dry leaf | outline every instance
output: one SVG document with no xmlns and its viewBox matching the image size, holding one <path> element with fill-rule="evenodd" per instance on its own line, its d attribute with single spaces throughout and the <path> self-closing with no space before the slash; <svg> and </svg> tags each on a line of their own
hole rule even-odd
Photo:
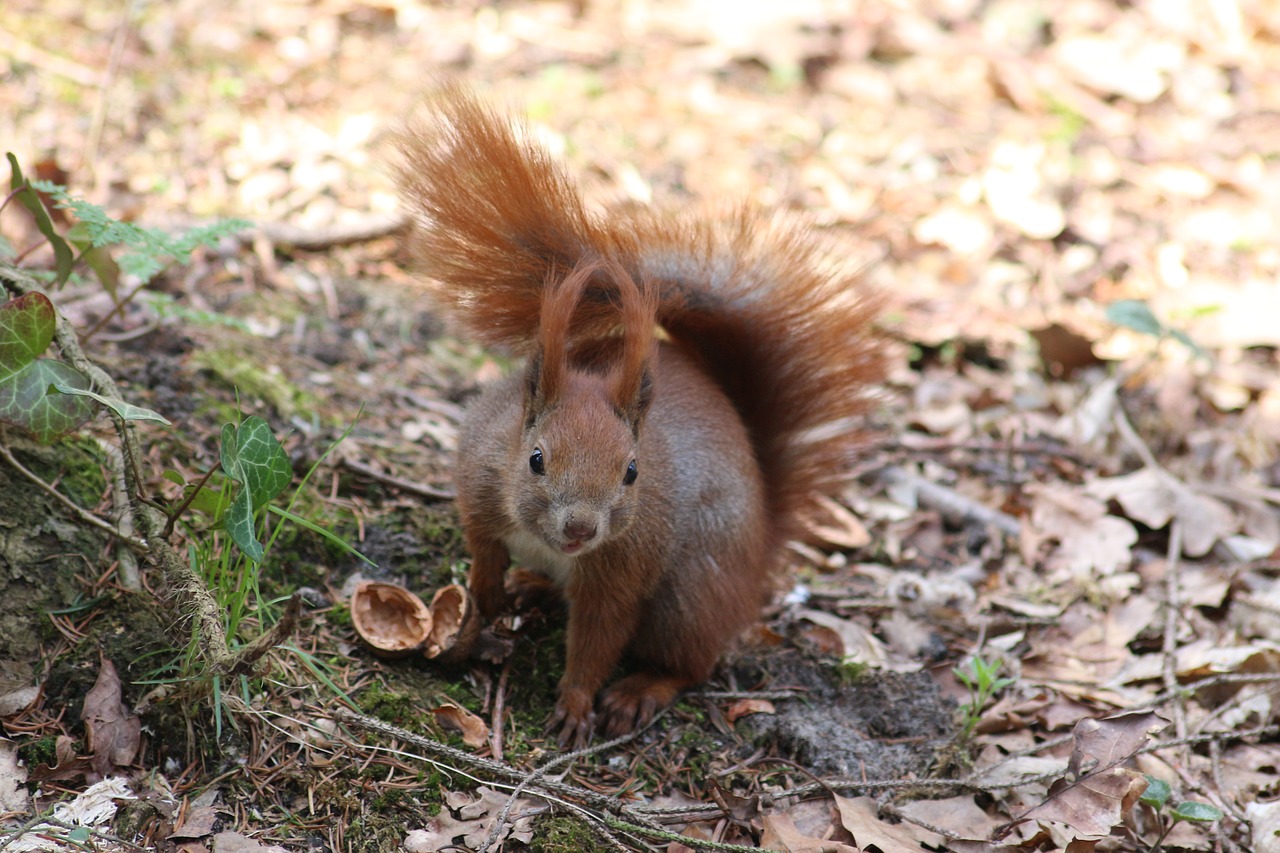
<svg viewBox="0 0 1280 853">
<path fill-rule="evenodd" d="M 1063 415 L 1053 427 L 1053 435 L 1078 447 L 1092 446 L 1111 434 L 1114 414 L 1118 403 L 1117 394 L 1119 387 L 1119 380 L 1113 377 L 1097 383 L 1073 410 Z"/>
<path fill-rule="evenodd" d="M 1059 830 L 1067 839 L 1087 841 L 1107 837 L 1129 814 L 1148 784 L 1141 772 L 1121 766 L 1149 741 L 1151 736 L 1167 726 L 1167 722 L 1153 712 L 1146 711 L 1113 715 L 1107 718 L 1080 720 L 1073 733 L 1073 749 L 1065 777 L 1051 786 L 1047 800 L 1004 828 L 1003 835 L 1013 826 L 1029 822 L 1060 824 Z M 1069 781 L 1071 776 L 1080 776 L 1074 781 Z"/>
<path fill-rule="evenodd" d="M 848 509 L 836 501 L 824 496 L 817 499 L 825 514 L 824 523 L 820 523 L 816 520 L 809 525 L 809 532 L 823 542 L 837 548 L 850 550 L 864 547 L 872 542 L 871 536 L 863 523 Z"/>
<path fill-rule="evenodd" d="M 55 765 L 43 764 L 32 769 L 31 775 L 32 781 L 65 781 L 77 778 L 88 772 L 90 768 L 89 758 L 76 756 L 74 739 L 66 735 L 58 735 L 55 741 Z"/>
<path fill-rule="evenodd" d="M 882 853 L 921 853 L 922 849 L 910 825 L 887 823 L 879 817 L 876 801 L 870 797 L 847 798 L 835 794 L 834 798 L 844 826 L 853 836 L 858 847 L 865 851 L 870 847 L 878 848 Z"/>
<path fill-rule="evenodd" d="M 489 733 L 487 726 L 482 719 L 469 711 L 455 704 L 449 703 L 433 709 L 432 712 L 437 723 L 447 730 L 461 733 L 464 743 L 475 748 L 482 747 L 488 743 Z"/>
<path fill-rule="evenodd" d="M 988 249 L 993 237 L 993 230 L 988 218 L 975 209 L 955 203 L 944 203 L 931 213 L 917 221 L 912 233 L 916 240 L 923 244 L 935 244 L 944 246 L 955 253 L 976 255 Z"/>
<path fill-rule="evenodd" d="M 1075 775 L 1092 772 L 1094 768 L 1103 769 L 1114 766 L 1131 757 L 1149 742 L 1150 738 L 1167 727 L 1168 722 L 1150 710 L 1112 715 L 1101 719 L 1085 719 L 1076 724 L 1073 734 L 1073 750 L 1068 765 L 1068 774 Z"/>
<path fill-rule="evenodd" d="M 1170 73 L 1184 64 L 1186 45 L 1174 39 L 1161 39 L 1135 22 L 1123 19 L 1102 35 L 1079 36 L 1063 39 L 1054 46 L 1052 54 L 1059 64 L 1079 82 L 1103 93 L 1118 95 L 1138 103 L 1151 103 L 1168 88 Z"/>
<path fill-rule="evenodd" d="M 1051 789 L 1047 800 L 1014 822 L 1010 826 L 1032 822 L 1057 824 L 1068 839 L 1096 840 L 1107 837 L 1115 827 L 1122 823 L 1147 787 L 1147 781 L 1141 773 L 1121 766 L 1088 775 L 1074 783 L 1064 783 Z"/>
<path fill-rule="evenodd" d="M 1045 185 L 1044 172 L 1045 147 L 1042 143 L 1023 144 L 1007 141 L 999 143 L 991 156 L 991 164 L 982 177 L 983 194 L 995 218 L 1034 239 L 1050 239 L 1062 232 L 1066 222 L 1065 214 L 1052 189 Z"/>
<path fill-rule="evenodd" d="M 1236 532 L 1238 526 L 1233 513 L 1223 501 L 1196 492 L 1165 471 L 1145 468 L 1131 474 L 1118 477 L 1094 479 L 1087 487 L 1089 493 L 1104 500 L 1116 500 L 1128 516 L 1154 529 L 1164 528 L 1174 517 L 1182 523 L 1183 551 L 1188 556 L 1197 557 L 1205 555 L 1219 539 Z"/>
<path fill-rule="evenodd" d="M 201 839 L 213 834 L 221 828 L 223 810 L 213 805 L 205 804 L 190 807 L 183 816 L 182 823 L 178 825 L 170 835 L 170 839 L 177 841 L 189 839 Z"/>
<path fill-rule="evenodd" d="M 1037 532 L 1058 540 L 1058 547 L 1050 559 L 1051 564 L 1068 572 L 1071 576 L 1106 575 L 1128 565 L 1131 559 L 1131 547 L 1137 542 L 1137 532 L 1129 521 L 1108 515 L 1105 504 L 1077 489 L 1062 484 L 1044 484 L 1027 487 L 1033 499 L 1031 522 Z"/>
<path fill-rule="evenodd" d="M 745 698 L 735 701 L 726 711 L 726 717 L 731 724 L 746 715 L 761 713 L 772 714 L 776 713 L 775 707 L 770 700 Z"/>
<path fill-rule="evenodd" d="M 898 807 L 904 815 L 950 831 L 962 838 L 976 841 L 985 839 L 1001 823 L 978 807 L 971 794 L 935 800 L 913 800 Z M 934 846 L 942 846 L 941 838 Z"/>
<path fill-rule="evenodd" d="M 835 842 L 806 835 L 797 828 L 791 818 L 785 814 L 773 814 L 764 816 L 762 820 L 763 828 L 760 845 L 762 849 L 792 853 L 860 853 L 859 848 L 840 842 Z"/>
<path fill-rule="evenodd" d="M 838 617 L 824 611 L 802 608 L 796 612 L 796 616 L 818 627 L 808 629 L 808 636 L 826 652 L 837 655 L 844 661 L 853 661 L 879 667 L 885 667 L 898 671 L 914 671 L 919 669 L 919 663 L 890 662 L 884 644 L 869 631 L 855 621 Z"/>
<path fill-rule="evenodd" d="M 0 738 L 0 812 L 26 813 L 28 805 L 28 794 L 25 787 L 27 780 L 27 772 L 18 762 L 16 745 L 11 740 Z"/>
<path fill-rule="evenodd" d="M 1252 849 L 1257 853 L 1280 853 L 1280 802 L 1251 802 L 1246 806 L 1245 813 L 1248 818 L 1252 833 Z"/>
<path fill-rule="evenodd" d="M 99 675 L 94 685 L 85 696 L 82 715 L 86 728 L 87 742 L 93 771 L 104 778 L 112 774 L 117 768 L 130 766 L 138 751 L 141 741 L 141 724 L 139 719 L 130 713 L 122 701 L 121 683 L 114 665 L 104 657 L 101 662 Z"/>
</svg>

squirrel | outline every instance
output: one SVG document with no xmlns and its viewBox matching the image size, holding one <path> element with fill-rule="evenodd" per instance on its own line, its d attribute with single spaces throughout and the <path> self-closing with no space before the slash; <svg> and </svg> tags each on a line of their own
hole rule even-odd
<svg viewBox="0 0 1280 853">
<path fill-rule="evenodd" d="M 439 304 L 479 341 L 528 357 L 523 370 L 484 389 L 466 410 L 456 454 L 455 485 L 464 537 L 473 559 L 467 583 L 482 617 L 492 620 L 526 592 L 538 592 L 527 571 L 504 577 L 511 560 L 542 574 L 568 604 L 567 659 L 550 725 L 562 746 L 588 743 L 598 723 L 613 738 L 646 723 L 682 691 L 706 680 L 734 637 L 759 617 L 788 541 L 803 535 L 803 519 L 818 499 L 845 486 L 861 423 L 886 372 L 886 353 L 873 329 L 878 301 L 856 274 L 846 274 L 809 229 L 743 209 L 724 217 L 701 217 L 639 209 L 607 214 L 589 212 L 576 185 L 521 124 L 495 111 L 462 86 L 440 88 L 395 135 L 394 173 L 412 221 L 407 245 Z M 624 657 L 637 665 L 634 672 L 600 691 Z"/>
</svg>

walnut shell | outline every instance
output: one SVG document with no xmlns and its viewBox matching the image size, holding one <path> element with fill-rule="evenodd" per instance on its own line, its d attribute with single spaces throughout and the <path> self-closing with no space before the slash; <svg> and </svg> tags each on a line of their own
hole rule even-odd
<svg viewBox="0 0 1280 853">
<path fill-rule="evenodd" d="M 482 626 L 478 610 L 467 588 L 457 584 L 450 584 L 438 590 L 433 596 L 430 607 L 433 621 L 429 635 L 423 648 L 423 653 L 427 658 L 443 664 L 454 664 L 465 660 L 470 656 Z"/>
<path fill-rule="evenodd" d="M 432 614 L 420 597 L 397 585 L 371 581 L 361 581 L 351 598 L 351 614 L 354 627 L 361 639 L 377 654 L 384 657 L 400 657 L 420 648 L 432 633 L 434 621 Z"/>
</svg>

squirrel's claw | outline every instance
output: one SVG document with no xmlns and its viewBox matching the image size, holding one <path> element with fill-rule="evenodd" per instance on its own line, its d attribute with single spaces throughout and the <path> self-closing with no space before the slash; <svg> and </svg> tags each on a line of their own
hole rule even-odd
<svg viewBox="0 0 1280 853">
<path fill-rule="evenodd" d="M 557 742 L 560 748 L 577 750 L 583 748 L 589 743 L 595 727 L 596 719 L 591 694 L 578 688 L 563 689 L 552 716 L 548 724 L 548 731 L 553 732 L 558 728 Z"/>
</svg>

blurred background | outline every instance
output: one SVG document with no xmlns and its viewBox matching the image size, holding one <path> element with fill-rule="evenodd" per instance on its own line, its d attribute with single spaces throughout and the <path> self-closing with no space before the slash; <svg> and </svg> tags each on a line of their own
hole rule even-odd
<svg viewBox="0 0 1280 853">
<path fill-rule="evenodd" d="M 787 3 L 629 2 L 380 3 L 352 0 L 128 3 L 9 0 L 0 11 L 0 139 L 24 161 L 65 173 L 72 189 L 122 215 L 147 221 L 232 215 L 320 228 L 395 209 L 394 194 L 379 166 L 378 136 L 438 78 L 457 78 L 529 115 L 542 135 L 587 181 L 595 201 L 753 200 L 806 211 L 822 223 L 850 231 L 872 275 L 922 311 L 908 336 L 934 343 L 966 336 L 1010 338 L 1000 319 L 1029 330 L 1063 322 L 1113 356 L 1094 309 L 1119 298 L 1147 300 L 1160 318 L 1179 318 L 1203 346 L 1277 344 L 1280 185 L 1280 8 L 1267 0 L 1072 0 L 796 0 Z"/>
</svg>

